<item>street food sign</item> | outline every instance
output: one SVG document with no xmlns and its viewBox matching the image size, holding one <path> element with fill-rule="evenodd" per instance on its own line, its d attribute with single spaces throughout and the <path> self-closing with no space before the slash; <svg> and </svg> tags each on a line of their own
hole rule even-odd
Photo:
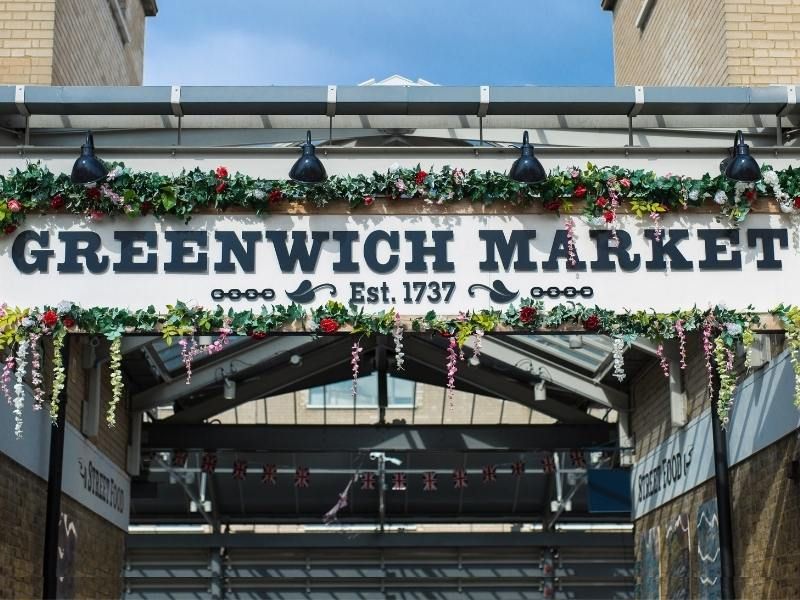
<svg viewBox="0 0 800 600">
<path fill-rule="evenodd" d="M 544 300 L 546 305 L 574 301 L 620 311 L 627 309 L 652 309 L 663 311 L 722 303 L 730 308 L 768 310 L 781 300 L 800 297 L 799 261 L 796 234 L 788 218 L 777 214 L 755 214 L 739 229 L 706 214 L 665 216 L 657 229 L 650 220 L 620 215 L 617 228 L 591 227 L 578 217 L 570 233 L 556 215 L 366 215 L 198 215 L 187 223 L 171 218 L 111 219 L 98 223 L 67 215 L 29 218 L 19 230 L 0 239 L 0 300 L 19 306 L 54 304 L 64 297 L 85 306 L 162 307 L 179 299 L 208 307 L 215 304 L 242 309 L 275 303 L 317 306 L 331 298 L 372 311 L 394 307 L 403 315 L 420 315 L 432 309 L 443 315 L 490 307 L 502 308 L 526 296 Z"/>
</svg>

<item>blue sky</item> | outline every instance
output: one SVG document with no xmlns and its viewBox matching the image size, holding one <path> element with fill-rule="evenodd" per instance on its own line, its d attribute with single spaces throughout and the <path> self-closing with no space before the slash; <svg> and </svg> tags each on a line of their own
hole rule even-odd
<svg viewBox="0 0 800 600">
<path fill-rule="evenodd" d="M 601 10 L 599 0 L 233 0 L 160 0 L 158 16 L 147 19 L 144 73 L 145 85 L 287 85 L 356 84 L 373 77 L 380 79 L 395 73 L 444 85 L 466 84 L 613 85 L 613 65 L 611 13 Z"/>
</svg>

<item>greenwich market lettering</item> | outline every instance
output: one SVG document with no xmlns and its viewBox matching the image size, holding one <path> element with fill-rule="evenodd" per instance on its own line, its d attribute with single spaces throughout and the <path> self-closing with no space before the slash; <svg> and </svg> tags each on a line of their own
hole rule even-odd
<svg viewBox="0 0 800 600">
<path fill-rule="evenodd" d="M 362 242 L 359 232 L 342 230 L 282 231 L 269 230 L 163 231 L 115 230 L 112 235 L 117 248 L 115 261 L 102 249 L 109 243 L 94 231 L 69 231 L 25 230 L 15 236 L 11 249 L 11 258 L 16 269 L 22 274 L 47 274 L 54 268 L 60 274 L 101 274 L 110 270 L 117 274 L 254 273 L 258 259 L 276 262 L 282 273 L 315 273 L 324 250 L 337 258 L 331 265 L 334 274 L 370 272 L 377 274 L 391 273 L 401 268 L 407 273 L 455 273 L 450 247 L 455 237 L 452 230 L 375 230 L 367 234 Z M 754 250 L 756 270 L 780 270 L 783 266 L 775 251 L 788 248 L 789 237 L 787 228 L 701 229 L 696 232 L 704 250 L 700 256 L 685 256 L 680 243 L 691 238 L 689 229 L 674 228 L 660 231 L 649 229 L 644 232 L 649 253 L 633 252 L 631 235 L 624 230 L 590 230 L 589 235 L 594 247 L 594 257 L 577 257 L 570 263 L 566 231 L 556 230 L 549 241 L 549 252 L 544 254 L 533 246 L 538 231 L 532 229 L 511 231 L 485 229 L 477 231 L 476 258 L 480 272 L 495 273 L 502 271 L 515 273 L 574 271 L 606 272 L 660 271 L 736 271 L 742 269 L 742 248 Z M 209 256 L 212 243 L 216 247 L 218 260 L 211 262 Z M 60 260 L 55 261 L 57 245 L 63 250 Z"/>
<path fill-rule="evenodd" d="M 79 471 L 84 484 L 84 489 L 102 501 L 114 510 L 122 514 L 125 509 L 125 496 L 124 489 L 117 485 L 113 477 L 107 476 L 96 468 L 90 460 L 86 466 L 79 458 Z"/>
</svg>

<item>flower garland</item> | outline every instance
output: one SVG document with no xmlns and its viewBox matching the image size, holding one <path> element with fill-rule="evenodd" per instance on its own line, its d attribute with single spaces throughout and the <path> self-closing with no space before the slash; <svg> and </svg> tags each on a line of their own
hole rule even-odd
<svg viewBox="0 0 800 600">
<path fill-rule="evenodd" d="M 612 375 L 620 382 L 624 381 L 626 374 L 624 367 L 624 358 L 625 342 L 621 337 L 613 336 L 612 341 L 613 372 Z"/>
<path fill-rule="evenodd" d="M 49 410 L 54 419 L 58 413 L 58 399 L 66 380 L 65 368 L 61 361 L 62 349 L 69 331 L 105 336 L 111 343 L 112 398 L 107 420 L 113 425 L 116 406 L 123 393 L 121 366 L 121 335 L 128 333 L 160 333 L 167 342 L 194 334 L 246 335 L 261 339 L 269 332 L 285 329 L 313 331 L 320 335 L 348 332 L 361 335 L 393 335 L 398 366 L 402 366 L 402 337 L 404 329 L 394 309 L 371 314 L 333 300 L 308 312 L 298 305 L 263 307 L 259 310 L 207 309 L 178 302 L 161 315 L 152 307 L 141 310 L 101 307 L 84 308 L 64 301 L 55 308 L 46 307 L 21 310 L 5 306 L 0 325 L 0 351 L 6 346 L 17 347 L 16 362 L 13 357 L 5 361 L 6 378 L 10 379 L 15 362 L 19 379 L 27 366 L 20 358 L 20 345 L 28 352 L 32 334 L 53 335 L 53 385 Z M 717 306 L 708 310 L 693 309 L 662 313 L 639 311 L 621 313 L 574 303 L 561 304 L 545 310 L 542 301 L 524 297 L 518 305 L 510 305 L 503 310 L 489 309 L 462 313 L 455 317 L 441 317 L 433 311 L 410 320 L 410 331 L 442 335 L 447 338 L 447 390 L 452 401 L 458 361 L 465 343 L 471 338 L 479 355 L 482 335 L 498 331 L 530 332 L 571 330 L 610 335 L 614 341 L 615 375 L 623 377 L 622 352 L 626 342 L 642 337 L 660 344 L 665 340 L 677 337 L 681 342 L 682 369 L 685 364 L 685 338 L 688 331 L 702 331 L 703 347 L 707 369 L 711 375 L 711 359 L 720 367 L 722 383 L 720 409 L 722 415 L 733 393 L 732 351 L 739 342 L 748 347 L 752 342 L 751 327 L 758 324 L 758 316 L 749 311 L 736 311 Z M 780 306 L 774 312 L 784 321 L 794 360 L 800 356 L 800 308 Z M 715 354 L 720 340 L 729 353 L 722 362 Z"/>
<path fill-rule="evenodd" d="M 17 367 L 15 375 L 13 410 L 15 425 L 14 429 L 15 437 L 19 440 L 22 436 L 23 412 L 25 395 L 24 378 L 27 366 L 27 354 L 29 346 L 28 340 L 23 340 L 19 345 L 17 349 L 16 363 Z"/>
<path fill-rule="evenodd" d="M 730 407 L 733 401 L 736 385 L 736 377 L 733 367 L 733 352 L 726 346 L 722 337 L 717 337 L 714 341 L 714 357 L 719 375 L 720 384 L 718 394 L 717 411 L 721 423 L 724 428 L 728 424 Z"/>
<path fill-rule="evenodd" d="M 318 206 L 345 201 L 353 208 L 374 206 L 378 197 L 391 200 L 418 199 L 436 205 L 463 202 L 490 204 L 501 201 L 521 206 L 537 203 L 553 213 L 572 209 L 572 203 L 582 203 L 581 215 L 593 226 L 608 226 L 616 238 L 618 211 L 625 206 L 639 217 L 650 216 L 660 232 L 660 215 L 665 212 L 717 203 L 721 213 L 735 223 L 745 219 L 757 197 L 771 194 L 783 212 L 795 215 L 800 211 L 800 172 L 790 167 L 777 171 L 766 165 L 762 167 L 763 179 L 751 188 L 733 183 L 721 175 L 704 175 L 698 179 L 670 174 L 661 176 L 651 171 L 613 166 L 600 167 L 590 164 L 583 168 L 553 169 L 544 182 L 532 186 L 510 180 L 505 173 L 442 167 L 438 172 L 412 168 L 390 168 L 387 172 L 346 176 L 333 176 L 318 186 L 309 187 L 286 180 L 270 180 L 255 178 L 220 167 L 213 171 L 204 171 L 197 168 L 174 175 L 132 170 L 121 163 L 112 163 L 106 181 L 87 186 L 72 184 L 67 174 L 55 174 L 42 164 L 35 161 L 0 178 L 0 235 L 13 233 L 29 214 L 71 213 L 99 221 L 111 214 L 131 217 L 172 215 L 185 219 L 203 211 L 236 208 L 250 210 L 260 214 L 281 203 L 309 203 Z"/>
<path fill-rule="evenodd" d="M 360 362 L 360 356 L 363 351 L 363 349 L 357 340 L 352 346 L 351 353 L 352 383 L 352 398 L 355 406 L 358 393 L 358 382 Z"/>
<path fill-rule="evenodd" d="M 395 366 L 397 371 L 401 371 L 404 370 L 405 355 L 403 348 L 403 337 L 404 331 L 402 326 L 399 322 L 399 314 L 395 314 L 395 325 L 392 330 L 392 334 L 394 346 L 395 360 Z"/>
<path fill-rule="evenodd" d="M 121 371 L 122 354 L 121 347 L 121 337 L 116 337 L 111 341 L 110 348 L 110 376 L 112 392 L 112 397 L 109 403 L 107 413 L 107 423 L 110 428 L 116 426 L 116 408 L 122 396 L 124 388 L 123 379 Z"/>
<path fill-rule="evenodd" d="M 40 332 L 30 333 L 29 340 L 31 351 L 31 383 L 33 388 L 34 402 L 34 410 L 41 410 L 44 403 L 45 392 L 43 386 L 43 379 L 41 369 L 41 358 L 38 345 L 42 335 Z"/>
<path fill-rule="evenodd" d="M 779 316 L 783 323 L 785 328 L 785 333 L 790 352 L 790 357 L 795 375 L 794 402 L 797 407 L 800 408 L 800 307 L 780 304 L 775 310 L 774 313 Z"/>
<path fill-rule="evenodd" d="M 51 392 L 50 409 L 51 420 L 55 423 L 58 417 L 60 396 L 66 383 L 66 370 L 63 361 L 63 351 L 67 332 L 66 328 L 57 328 L 53 335 L 53 383 Z"/>
<path fill-rule="evenodd" d="M 0 391 L 9 404 L 13 403 L 9 385 L 10 384 L 15 364 L 13 353 L 8 355 L 3 362 L 3 366 L 2 375 L 0 375 Z"/>
</svg>

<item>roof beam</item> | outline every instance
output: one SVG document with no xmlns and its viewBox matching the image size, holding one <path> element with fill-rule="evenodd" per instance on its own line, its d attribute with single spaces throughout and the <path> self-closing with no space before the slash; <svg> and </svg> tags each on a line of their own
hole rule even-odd
<svg viewBox="0 0 800 600">
<path fill-rule="evenodd" d="M 270 337 L 262 341 L 231 348 L 217 354 L 213 360 L 198 363 L 193 369 L 191 385 L 186 385 L 184 377 L 180 377 L 133 395 L 131 405 L 133 410 L 147 410 L 160 406 L 167 406 L 210 385 L 221 382 L 217 374 L 219 366 L 238 361 L 251 365 L 260 364 L 274 359 L 282 354 L 296 350 L 311 341 L 311 336 L 282 335 Z"/>
<path fill-rule="evenodd" d="M 511 368 L 519 369 L 519 362 L 524 359 L 531 373 L 538 375 L 541 368 L 544 373 L 543 378 L 548 382 L 601 405 L 619 410 L 627 410 L 629 405 L 628 395 L 580 374 L 538 356 L 514 343 L 511 338 L 498 336 L 492 337 L 486 336 L 482 343 L 483 347 L 482 354 L 499 362 L 504 363 Z M 474 341 L 468 340 L 465 345 L 472 349 Z"/>
<path fill-rule="evenodd" d="M 613 424 L 601 422 L 592 424 L 570 425 L 557 424 L 537 425 L 472 425 L 468 426 L 432 425 L 415 426 L 399 425 L 235 425 L 213 424 L 174 424 L 164 421 L 143 424 L 142 451 L 166 451 L 174 449 L 288 453 L 295 452 L 356 452 L 377 450 L 391 452 L 422 451 L 452 452 L 471 451 L 502 452 L 525 452 L 533 450 L 557 450 L 604 447 L 615 441 L 617 427 Z"/>
</svg>

